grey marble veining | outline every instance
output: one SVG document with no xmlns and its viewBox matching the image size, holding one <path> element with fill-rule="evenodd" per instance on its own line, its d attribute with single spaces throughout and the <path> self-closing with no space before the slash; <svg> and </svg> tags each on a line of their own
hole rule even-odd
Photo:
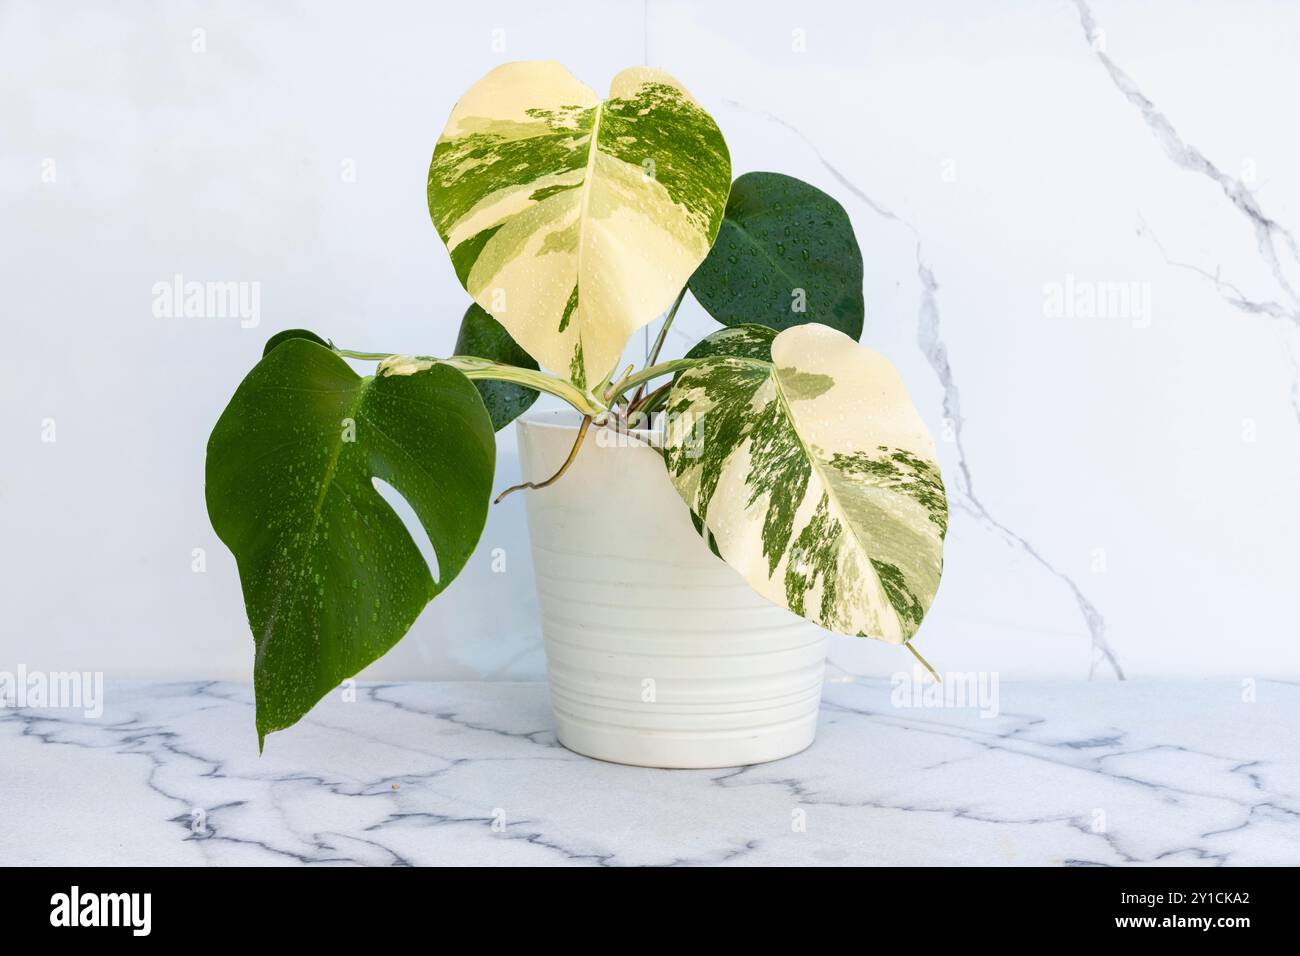
<svg viewBox="0 0 1300 956">
<path fill-rule="evenodd" d="M 817 743 L 798 756 L 766 765 L 707 771 L 660 771 L 591 761 L 559 747 L 552 734 L 544 684 L 527 683 L 359 684 L 351 702 L 337 692 L 295 729 L 271 736 L 258 756 L 248 686 L 228 683 L 109 683 L 98 720 L 67 710 L 0 711 L 0 864 L 365 864 L 622 865 L 901 864 L 1217 865 L 1300 864 L 1300 760 L 1292 739 L 1300 712 L 1300 686 L 1278 682 L 1002 683 L 993 718 L 972 709 L 900 707 L 888 682 L 843 676 L 828 681 Z"/>
</svg>

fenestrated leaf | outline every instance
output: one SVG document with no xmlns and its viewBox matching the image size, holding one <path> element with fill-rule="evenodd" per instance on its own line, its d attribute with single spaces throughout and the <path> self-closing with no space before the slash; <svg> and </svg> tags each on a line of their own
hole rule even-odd
<svg viewBox="0 0 1300 956">
<path fill-rule="evenodd" d="M 790 176 L 768 172 L 748 172 L 733 183 L 721 229 L 709 255 L 689 280 L 690 291 L 711 316 L 726 325 L 757 324 L 780 330 L 806 323 L 820 323 L 837 329 L 857 340 L 862 333 L 864 314 L 862 257 L 849 218 L 839 202 L 816 187 Z"/>
<path fill-rule="evenodd" d="M 292 338 L 272 350 L 244 379 L 214 428 L 207 449 L 206 496 L 211 525 L 236 558 L 256 650 L 254 674 L 258 739 L 298 721 L 321 697 L 385 653 L 407 631 L 425 605 L 454 579 L 476 545 L 487 515 L 496 446 L 490 420 L 472 383 L 456 370 L 439 364 L 412 374 L 361 378 L 336 354 L 304 338 Z M 403 523 L 373 485 L 378 477 L 409 501 L 432 545 L 438 566 L 436 580 Z"/>
<path fill-rule="evenodd" d="M 287 329 L 273 335 L 269 338 L 264 347 L 263 356 L 268 354 L 281 344 L 292 339 L 299 338 L 308 340 L 327 348 L 332 348 L 331 343 L 311 331 L 303 329 Z"/>
<path fill-rule="evenodd" d="M 662 71 L 636 67 L 617 74 L 605 102 L 556 62 L 532 61 L 506 64 L 488 73 L 459 100 L 433 154 L 428 181 L 429 208 L 434 224 L 447 245 L 459 279 L 477 303 L 499 320 L 521 346 L 545 367 L 567 375 L 584 388 L 593 385 L 610 371 L 633 332 L 664 312 L 704 257 L 718 231 L 730 184 L 730 160 L 724 140 L 715 123 L 676 80 Z"/>
<path fill-rule="evenodd" d="M 475 303 L 469 306 L 463 318 L 455 347 L 455 355 L 473 356 L 521 368 L 538 369 L 538 363 L 517 344 L 504 327 Z M 494 429 L 499 431 L 529 408 L 540 394 L 534 389 L 508 382 L 484 379 L 474 382 L 491 417 Z"/>
<path fill-rule="evenodd" d="M 946 497 L 932 441 L 895 369 L 886 359 L 827 326 L 812 324 L 781 331 L 770 344 L 770 361 L 747 354 L 718 354 L 681 373 L 669 396 L 665 434 L 665 459 L 675 487 L 715 538 L 721 556 L 762 595 L 833 631 L 900 643 L 912 638 L 936 594 L 942 566 L 942 544 L 947 526 Z"/>
</svg>

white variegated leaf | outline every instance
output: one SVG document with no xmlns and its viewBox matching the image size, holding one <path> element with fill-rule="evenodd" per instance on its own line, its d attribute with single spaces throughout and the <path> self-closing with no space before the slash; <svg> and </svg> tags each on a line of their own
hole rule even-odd
<svg viewBox="0 0 1300 956">
<path fill-rule="evenodd" d="M 721 223 L 730 186 L 730 159 L 717 125 L 673 78 L 658 69 L 633 68 L 616 75 L 606 101 L 555 62 L 533 61 L 506 64 L 491 71 L 459 100 L 436 147 L 428 175 L 429 212 L 466 290 L 540 363 L 586 387 L 606 377 L 632 334 L 666 309 L 707 254 Z"/>
<path fill-rule="evenodd" d="M 721 341 L 711 357 L 679 374 L 669 397 L 665 430 L 665 457 L 674 485 L 715 538 L 721 557 L 765 597 L 835 632 L 901 643 L 911 639 L 936 595 L 942 567 L 942 547 L 947 525 L 947 502 L 932 439 L 909 398 L 901 378 L 887 359 L 828 326 L 809 324 L 786 329 L 771 340 L 769 355 L 761 355 L 762 336 L 736 328 L 715 335 L 754 339 L 749 349 Z"/>
</svg>

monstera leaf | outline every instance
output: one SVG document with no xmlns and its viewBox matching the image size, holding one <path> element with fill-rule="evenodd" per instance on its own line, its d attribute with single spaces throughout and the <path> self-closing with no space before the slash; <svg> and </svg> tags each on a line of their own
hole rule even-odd
<svg viewBox="0 0 1300 956">
<path fill-rule="evenodd" d="M 732 328 L 715 334 L 724 349 L 681 373 L 670 392 L 665 429 L 665 461 L 677 490 L 715 538 L 721 557 L 765 597 L 831 630 L 902 644 L 916 632 L 937 591 L 942 565 L 942 542 L 947 528 L 947 503 L 933 444 L 895 369 L 886 359 L 827 326 L 811 323 L 786 330 L 772 338 L 767 357 L 755 352 L 762 333 Z"/>
<path fill-rule="evenodd" d="M 290 338 L 268 353 L 242 382 L 209 438 L 206 467 L 206 499 L 212 526 L 237 559 L 248 618 L 256 646 L 254 676 L 259 746 L 267 733 L 293 725 L 324 695 L 386 652 L 405 634 L 427 602 L 443 590 L 464 566 L 485 524 L 494 464 L 495 442 L 490 419 L 473 384 L 459 372 L 441 364 L 410 374 L 360 378 L 341 358 L 307 338 Z M 431 543 L 438 566 L 435 578 L 400 518 L 374 487 L 376 477 L 389 484 L 410 503 Z"/>
<path fill-rule="evenodd" d="M 538 363 L 518 345 L 502 325 L 475 303 L 470 305 L 463 317 L 455 347 L 455 355 L 478 357 L 520 368 L 537 370 Z M 490 380 L 482 380 L 474 382 L 490 415 L 494 429 L 499 431 L 524 412 L 535 402 L 539 394 L 537 390 L 509 382 Z"/>
<path fill-rule="evenodd" d="M 726 325 L 757 324 L 780 330 L 801 324 L 815 322 L 833 327 L 858 340 L 862 332 L 864 315 L 862 258 L 849 218 L 840 203 L 826 193 L 796 178 L 769 172 L 749 172 L 734 182 L 718 237 L 708 256 L 690 279 L 690 291 L 711 316 Z"/>
<path fill-rule="evenodd" d="M 754 358 L 770 362 L 771 346 L 778 333 L 773 329 L 762 325 L 743 324 L 717 331 L 701 340 L 686 353 L 685 359 L 698 359 L 716 356 L 732 356 Z"/>
<path fill-rule="evenodd" d="M 751 325 L 741 325 L 720 330 L 701 340 L 686 353 L 685 359 L 699 359 L 717 356 L 732 356 L 752 358 L 769 361 L 771 344 L 777 334 L 775 330 L 763 326 Z M 714 555 L 721 558 L 721 554 L 715 538 L 698 514 L 692 508 L 690 515 L 695 530 L 703 538 Z M 679 372 L 674 377 L 674 382 L 683 374 Z"/>
<path fill-rule="evenodd" d="M 427 180 L 431 219 L 448 247 L 457 275 L 474 300 L 503 324 L 518 343 L 545 367 L 569 376 L 583 388 L 593 386 L 612 370 L 632 332 L 663 313 L 707 254 L 719 228 L 730 184 L 730 156 L 717 126 L 675 79 L 659 70 L 636 68 L 617 74 L 605 102 L 556 62 L 536 61 L 505 64 L 486 75 L 456 105 L 434 152 Z"/>
<path fill-rule="evenodd" d="M 264 347 L 263 356 L 268 354 L 281 344 L 292 339 L 305 339 L 327 348 L 332 344 L 315 333 L 304 329 L 287 329 L 273 335 L 268 339 Z"/>
</svg>

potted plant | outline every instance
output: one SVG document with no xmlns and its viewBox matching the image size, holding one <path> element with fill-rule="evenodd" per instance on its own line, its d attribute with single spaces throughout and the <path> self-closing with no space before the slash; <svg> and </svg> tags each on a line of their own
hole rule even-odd
<svg viewBox="0 0 1300 956">
<path fill-rule="evenodd" d="M 217 422 L 207 447 L 206 496 L 212 526 L 236 557 L 255 649 L 257 737 L 294 725 L 324 695 L 388 651 L 463 567 L 478 543 L 492 496 L 496 432 L 547 391 L 573 410 L 525 416 L 518 430 L 558 738 L 569 747 L 600 758 L 656 766 L 714 766 L 758 762 L 794 753 L 812 742 L 824 667 L 824 630 L 910 645 L 939 584 L 948 507 L 932 441 L 891 363 L 857 343 L 863 324 L 862 259 L 843 207 L 813 186 L 776 173 L 748 173 L 732 183 L 728 149 L 716 124 L 675 79 L 655 69 L 620 72 L 604 101 L 555 62 L 522 62 L 493 69 L 459 100 L 435 149 L 428 178 L 429 213 L 471 298 L 452 358 L 347 350 L 303 329 L 274 335 Z M 665 335 L 688 289 L 721 326 L 680 359 L 658 362 Z M 437 568 L 430 569 L 404 525 L 375 488 L 379 479 L 408 500 L 433 547 Z M 647 366 L 618 368 L 629 337 L 667 311 Z M 377 362 L 372 375 L 359 376 L 345 359 Z"/>
</svg>

